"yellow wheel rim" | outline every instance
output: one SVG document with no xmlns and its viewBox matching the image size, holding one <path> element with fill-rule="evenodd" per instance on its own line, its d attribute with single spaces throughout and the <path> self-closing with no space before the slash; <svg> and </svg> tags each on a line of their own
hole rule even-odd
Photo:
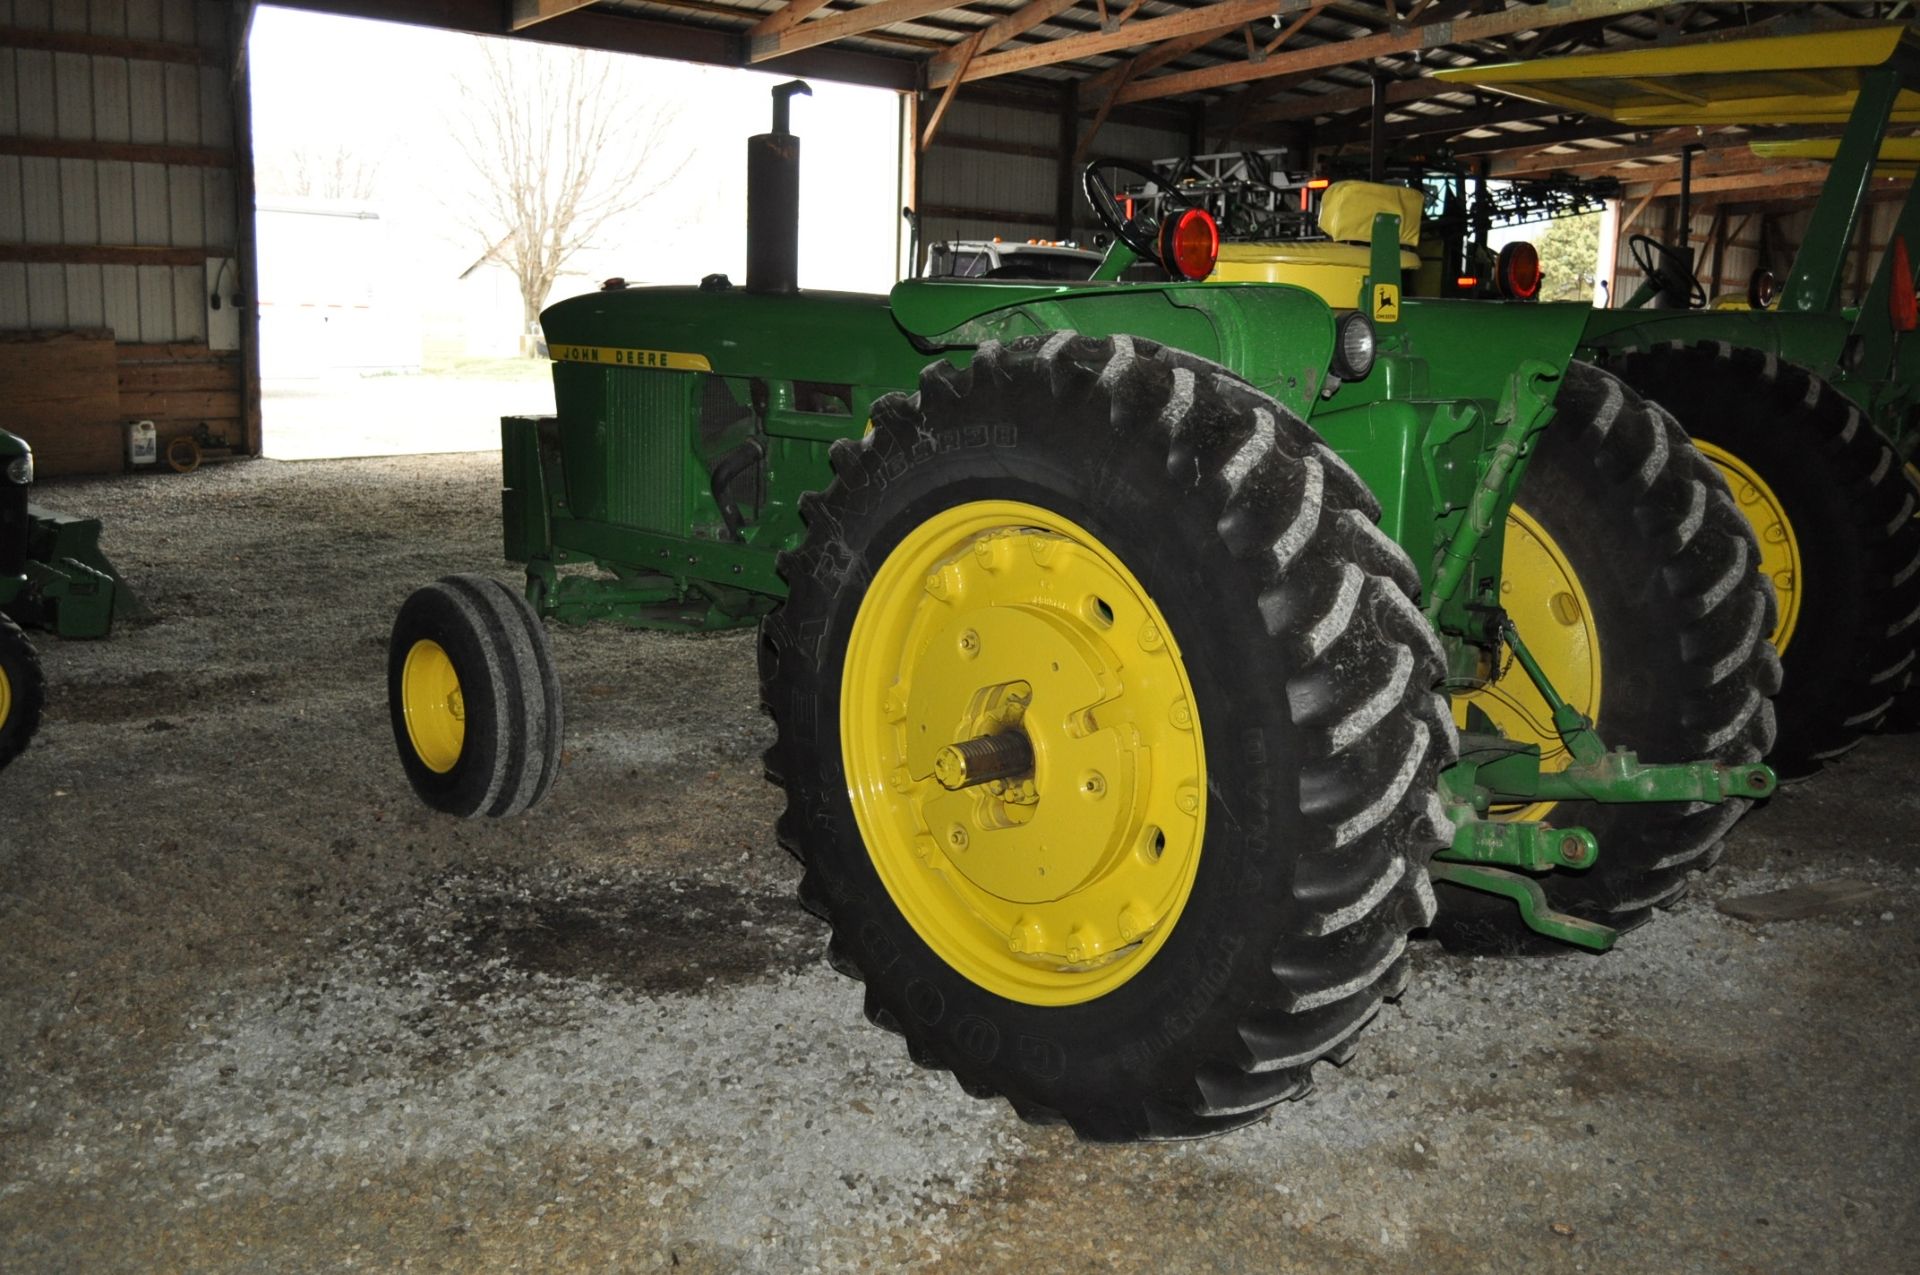
<svg viewBox="0 0 1920 1275">
<path fill-rule="evenodd" d="M 402 672 L 401 703 L 411 744 L 422 763 L 437 774 L 450 771 L 460 758 L 465 732 L 464 703 L 457 672 L 441 645 L 422 638 L 409 649 Z"/>
<path fill-rule="evenodd" d="M 981 501 L 948 510 L 916 526 L 889 555 L 866 590 L 849 639 L 840 715 L 843 760 L 855 819 L 877 873 L 902 915 L 940 960 L 997 996 L 1035 1005 L 1068 1005 L 1105 995 L 1140 971 L 1167 941 L 1192 890 L 1204 834 L 1206 780 L 1201 729 L 1185 664 L 1159 609 L 1127 567 L 1091 533 L 1054 512 L 1017 502 Z M 1034 756 L 1030 771 L 990 783 L 950 790 L 935 772 L 951 744 L 1010 731 L 1023 732 Z M 950 752 L 941 768 L 953 780 Z"/>
<path fill-rule="evenodd" d="M 1721 446 L 1695 439 L 1695 446 L 1721 471 L 1742 514 L 1747 518 L 1759 543 L 1759 572 L 1772 582 L 1778 604 L 1778 619 L 1769 639 L 1778 652 L 1785 653 L 1795 627 L 1802 599 L 1800 547 L 1781 501 L 1751 467 Z"/>
<path fill-rule="evenodd" d="M 1588 598 L 1567 557 L 1541 524 L 1517 504 L 1510 509 L 1504 536 L 1501 602 L 1551 683 L 1564 699 L 1591 719 L 1597 719 L 1601 707 L 1602 673 L 1598 632 Z M 1523 670 L 1515 666 L 1491 685 L 1452 700 L 1457 725 L 1466 727 L 1468 707 L 1478 707 L 1508 739 L 1540 746 L 1543 770 L 1562 770 L 1573 760 L 1552 724 L 1551 712 Z M 1530 820 L 1543 819 L 1554 803 L 1497 808 L 1499 817 Z"/>
<path fill-rule="evenodd" d="M 0 666 L 0 728 L 3 728 L 10 719 L 12 702 L 12 692 L 10 678 L 4 666 Z"/>
</svg>

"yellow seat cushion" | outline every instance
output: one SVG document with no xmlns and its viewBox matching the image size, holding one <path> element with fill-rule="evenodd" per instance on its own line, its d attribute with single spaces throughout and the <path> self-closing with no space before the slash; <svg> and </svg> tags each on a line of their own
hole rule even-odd
<svg viewBox="0 0 1920 1275">
<path fill-rule="evenodd" d="M 1319 228 L 1331 240 L 1361 243 L 1371 242 L 1374 216 L 1380 213 L 1398 214 L 1400 218 L 1400 241 L 1403 246 L 1412 247 L 1418 245 L 1424 199 L 1423 192 L 1409 187 L 1360 181 L 1342 181 L 1331 184 L 1323 195 L 1318 215 Z"/>
<path fill-rule="evenodd" d="M 1422 264 L 1414 247 L 1418 244 L 1423 198 L 1421 191 L 1406 187 L 1347 180 L 1332 184 L 1323 195 L 1318 222 L 1329 241 L 1276 241 L 1222 244 L 1211 281 L 1227 283 L 1281 283 L 1306 288 L 1337 309 L 1357 306 L 1360 286 L 1370 267 L 1370 243 L 1374 216 L 1381 212 L 1400 215 L 1400 270 L 1415 271 Z"/>
<path fill-rule="evenodd" d="M 1349 308 L 1357 306 L 1360 286 L 1370 267 L 1370 249 L 1364 245 L 1318 241 L 1305 242 L 1281 241 L 1273 242 L 1223 244 L 1210 281 L 1224 283 L 1285 283 L 1312 291 L 1332 307 Z M 1416 270 L 1420 263 L 1417 253 L 1402 247 L 1399 260 L 1403 271 Z"/>
</svg>

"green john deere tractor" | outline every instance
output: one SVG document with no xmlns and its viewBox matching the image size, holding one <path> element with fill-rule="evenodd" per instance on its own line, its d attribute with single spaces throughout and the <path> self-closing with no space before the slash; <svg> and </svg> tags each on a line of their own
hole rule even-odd
<svg viewBox="0 0 1920 1275">
<path fill-rule="evenodd" d="M 798 141 L 785 126 L 794 83 L 775 89 L 774 131 L 750 140 L 746 285 L 603 290 L 546 311 L 559 414 L 503 421 L 505 550 L 528 565 L 525 595 L 478 576 L 446 578 L 406 600 L 390 644 L 389 705 L 402 764 L 423 800 L 454 815 L 510 814 L 540 800 L 557 771 L 561 702 L 542 617 L 696 629 L 758 624 L 762 703 L 778 728 L 766 772 L 788 795 L 777 836 L 806 865 L 801 898 L 832 926 L 831 961 L 866 983 L 866 1013 L 968 1089 L 1096 1139 L 1187 1136 L 1229 1129 L 1309 1087 L 1312 1064 L 1347 1057 L 1359 1031 L 1406 982 L 1408 936 L 1435 923 L 1435 884 L 1496 899 L 1532 933 L 1599 950 L 1682 890 L 1750 800 L 1772 792 L 1773 595 L 1750 569 L 1754 541 L 1717 472 L 1669 420 L 1604 371 L 1571 362 L 1585 306 L 1492 307 L 1401 298 L 1398 203 L 1375 204 L 1343 306 L 1292 286 L 1205 284 L 1219 238 L 1202 209 L 1130 220 L 1094 165 L 1087 194 L 1117 242 L 1090 282 L 907 281 L 884 298 L 796 289 Z M 1515 613 L 1502 526 L 1524 479 L 1541 543 L 1578 566 L 1577 588 Z M 1606 709 L 1593 719 L 1571 706 L 1545 670 L 1575 644 L 1605 646 Z M 1539 740 L 1503 730 L 1495 695 L 1525 682 Z M 1160 261 L 1173 282 L 1118 282 L 1139 257 Z"/>
<path fill-rule="evenodd" d="M 35 649 L 7 610 L 28 593 L 29 581 L 26 575 L 29 521 L 26 493 L 33 480 L 32 450 L 17 436 L 0 429 L 0 767 L 4 767 L 24 750 L 39 727 L 46 686 Z"/>
<path fill-rule="evenodd" d="M 1844 269 L 1891 125 L 1920 123 L 1920 48 L 1904 26 L 1877 26 L 1799 35 L 1650 48 L 1439 72 L 1436 78 L 1470 83 L 1649 128 L 1725 124 L 1833 125 L 1838 136 L 1769 144 L 1774 153 L 1829 157 L 1832 165 L 1791 270 L 1776 299 L 1761 280 L 1748 307 L 1712 306 L 1695 282 L 1692 251 L 1635 235 L 1630 248 L 1649 282 L 1624 308 L 1592 311 L 1579 353 L 1670 411 L 1727 479 L 1757 535 L 1760 569 L 1773 583 L 1780 604 L 1771 636 L 1782 656 L 1786 682 L 1778 699 L 1779 745 L 1768 759 L 1788 774 L 1803 774 L 1847 752 L 1895 706 L 1911 718 L 1920 689 L 1910 689 L 1920 637 L 1920 541 L 1913 462 L 1920 447 L 1920 315 L 1913 276 L 1920 254 L 1920 183 L 1911 188 L 1869 289 L 1856 306 L 1842 304 Z"/>
<path fill-rule="evenodd" d="M 106 637 L 115 616 L 138 617 L 145 609 L 99 549 L 99 520 L 74 518 L 34 508 L 27 499 L 34 479 L 33 453 L 25 439 L 0 428 L 0 768 L 23 751 L 39 726 L 46 688 L 36 653 L 22 627 L 41 628 L 66 638 Z"/>
</svg>

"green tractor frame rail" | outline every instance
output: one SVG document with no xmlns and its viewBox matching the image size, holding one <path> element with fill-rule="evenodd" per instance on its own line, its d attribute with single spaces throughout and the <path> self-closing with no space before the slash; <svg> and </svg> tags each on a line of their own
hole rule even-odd
<svg viewBox="0 0 1920 1275">
<path fill-rule="evenodd" d="M 1920 305 L 1916 304 L 1915 269 L 1920 263 L 1920 183 L 1910 188 L 1865 296 L 1844 304 L 1844 265 L 1886 150 L 1892 126 L 1920 123 L 1920 47 L 1904 26 L 1870 26 L 1804 35 L 1739 39 L 1444 71 L 1436 77 L 1557 104 L 1628 125 L 1833 125 L 1834 137 L 1786 144 L 1805 154 L 1829 156 L 1832 163 L 1791 269 L 1778 292 L 1758 279 L 1750 308 L 1707 307 L 1689 250 L 1635 235 L 1631 248 L 1649 282 L 1624 308 L 1592 311 L 1579 351 L 1670 411 L 1727 478 L 1756 532 L 1761 570 L 1773 584 L 1781 605 L 1771 636 L 1785 663 L 1785 686 L 1777 704 L 1781 745 L 1769 758 L 1788 775 L 1802 775 L 1846 753 L 1889 715 L 1910 725 L 1920 709 L 1915 649 L 1920 637 L 1920 524 L 1915 521 L 1920 441 Z"/>
<path fill-rule="evenodd" d="M 415 592 L 397 616 L 388 664 L 392 728 L 409 781 L 426 803 L 455 815 L 510 814 L 537 803 L 558 770 L 561 698 L 542 618 L 689 629 L 758 625 L 762 702 L 778 730 L 765 767 L 788 796 L 777 837 L 804 862 L 802 901 L 830 923 L 832 963 L 864 981 L 867 1015 L 972 1091 L 1096 1139 L 1193 1136 L 1234 1128 L 1309 1087 L 1314 1062 L 1345 1060 L 1363 1026 L 1405 985 L 1409 936 L 1430 927 L 1468 942 L 1600 948 L 1682 892 L 1744 808 L 1772 791 L 1773 597 L 1751 567 L 1754 541 L 1717 472 L 1667 419 L 1606 373 L 1573 361 L 1585 307 L 1492 307 L 1402 298 L 1399 198 L 1387 187 L 1345 199 L 1369 229 L 1352 290 L 1339 306 L 1296 286 L 1207 284 L 1219 237 L 1202 209 L 1133 221 L 1090 166 L 1087 195 L 1117 241 L 1097 278 L 1080 284 L 908 280 L 883 298 L 796 288 L 798 139 L 785 126 L 794 83 L 776 89 L 774 130 L 749 140 L 748 277 L 681 288 L 609 288 L 547 309 L 558 415 L 503 420 L 505 552 L 528 566 L 525 594 L 483 577 L 453 576 Z M 1520 610 L 1502 529 L 1523 487 L 1540 545 L 1577 573 L 1575 584 Z M 1550 678 L 1566 644 L 1603 641 L 1615 710 L 1590 718 Z M 1531 706 L 1532 737 L 1502 731 L 1500 696 Z M 1141 256 L 1160 261 L 1173 283 L 1116 281 Z"/>
</svg>

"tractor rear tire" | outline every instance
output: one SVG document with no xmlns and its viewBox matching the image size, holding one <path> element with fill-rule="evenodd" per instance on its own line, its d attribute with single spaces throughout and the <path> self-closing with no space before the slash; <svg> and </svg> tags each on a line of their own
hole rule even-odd
<svg viewBox="0 0 1920 1275">
<path fill-rule="evenodd" d="M 1896 693 L 1893 703 L 1882 723 L 1882 730 L 1905 733 L 1920 730 L 1920 661 L 1916 661 L 1916 666 L 1907 670 L 1905 687 Z M 1920 467 L 1910 461 L 1902 467 L 1914 493 L 1916 502 L 1915 522 L 1920 525 Z"/>
<path fill-rule="evenodd" d="M 502 582 L 475 575 L 450 576 L 414 592 L 400 609 L 390 640 L 388 676 L 391 722 L 402 765 L 415 792 L 431 808 L 461 817 L 518 815 L 545 797 L 558 773 L 563 722 L 558 680 L 547 633 L 525 598 Z"/>
<path fill-rule="evenodd" d="M 1068 1123 L 1087 1140 L 1195 1137 L 1232 1129 L 1308 1089 L 1315 1060 L 1345 1061 L 1358 1031 L 1405 985 L 1408 936 L 1432 919 L 1427 860 L 1453 834 L 1434 792 L 1457 740 L 1437 684 L 1441 650 L 1415 604 L 1418 572 L 1376 525 L 1378 505 L 1354 473 L 1283 407 L 1217 365 L 1143 340 L 1058 333 L 982 345 L 966 371 L 938 362 L 922 373 L 918 394 L 881 399 L 868 438 L 834 444 L 832 485 L 802 502 L 808 535 L 780 564 L 791 596 L 762 626 L 762 704 L 778 725 L 766 770 L 787 792 L 778 839 L 805 864 L 801 900 L 831 925 L 830 963 L 866 984 L 865 1013 L 978 1098 L 1002 1095 L 1028 1121 Z M 944 792 L 926 747 L 978 734 L 974 713 L 1026 685 L 1027 772 L 987 788 Z M 1044 843 L 1023 828 L 1059 830 Z"/>
<path fill-rule="evenodd" d="M 0 615 L 0 767 L 6 766 L 26 748 L 40 726 L 44 703 L 45 681 L 36 650 L 22 629 L 11 619 Z"/>
<path fill-rule="evenodd" d="M 1689 442 L 1671 416 L 1602 370 L 1577 362 L 1570 365 L 1556 400 L 1556 418 L 1540 437 L 1515 501 L 1564 560 L 1585 604 L 1563 606 L 1564 623 L 1587 616 L 1599 662 L 1600 711 L 1571 694 L 1609 748 L 1633 748 L 1643 762 L 1756 762 L 1773 742 L 1775 718 L 1768 698 L 1780 685 L 1779 662 L 1765 638 L 1775 619 L 1772 592 L 1753 568 L 1757 553 L 1752 533 L 1716 469 Z M 1606 804 L 1566 800 L 1530 814 L 1560 827 L 1586 827 L 1598 839 L 1599 857 L 1587 870 L 1557 869 L 1539 881 L 1553 907 L 1624 931 L 1684 894 L 1690 876 L 1718 859 L 1724 834 L 1752 802 L 1734 798 L 1723 803 Z M 1454 951 L 1543 953 L 1568 950 L 1525 929 L 1512 903 L 1500 897 L 1442 884 L 1435 936 Z"/>
<path fill-rule="evenodd" d="M 1920 525 L 1913 521 L 1915 494 L 1887 440 L 1838 392 L 1818 377 L 1763 352 L 1718 343 L 1674 344 L 1628 353 L 1608 366 L 1643 395 L 1671 411 L 1688 434 L 1759 479 L 1758 484 L 1726 469 L 1744 514 L 1759 513 L 1764 554 L 1797 551 L 1798 569 L 1781 582 L 1788 624 L 1780 650 L 1785 680 L 1775 704 L 1780 735 L 1767 759 L 1785 779 L 1802 778 L 1844 755 L 1880 724 L 1914 665 L 1916 640 L 1920 640 Z"/>
</svg>

